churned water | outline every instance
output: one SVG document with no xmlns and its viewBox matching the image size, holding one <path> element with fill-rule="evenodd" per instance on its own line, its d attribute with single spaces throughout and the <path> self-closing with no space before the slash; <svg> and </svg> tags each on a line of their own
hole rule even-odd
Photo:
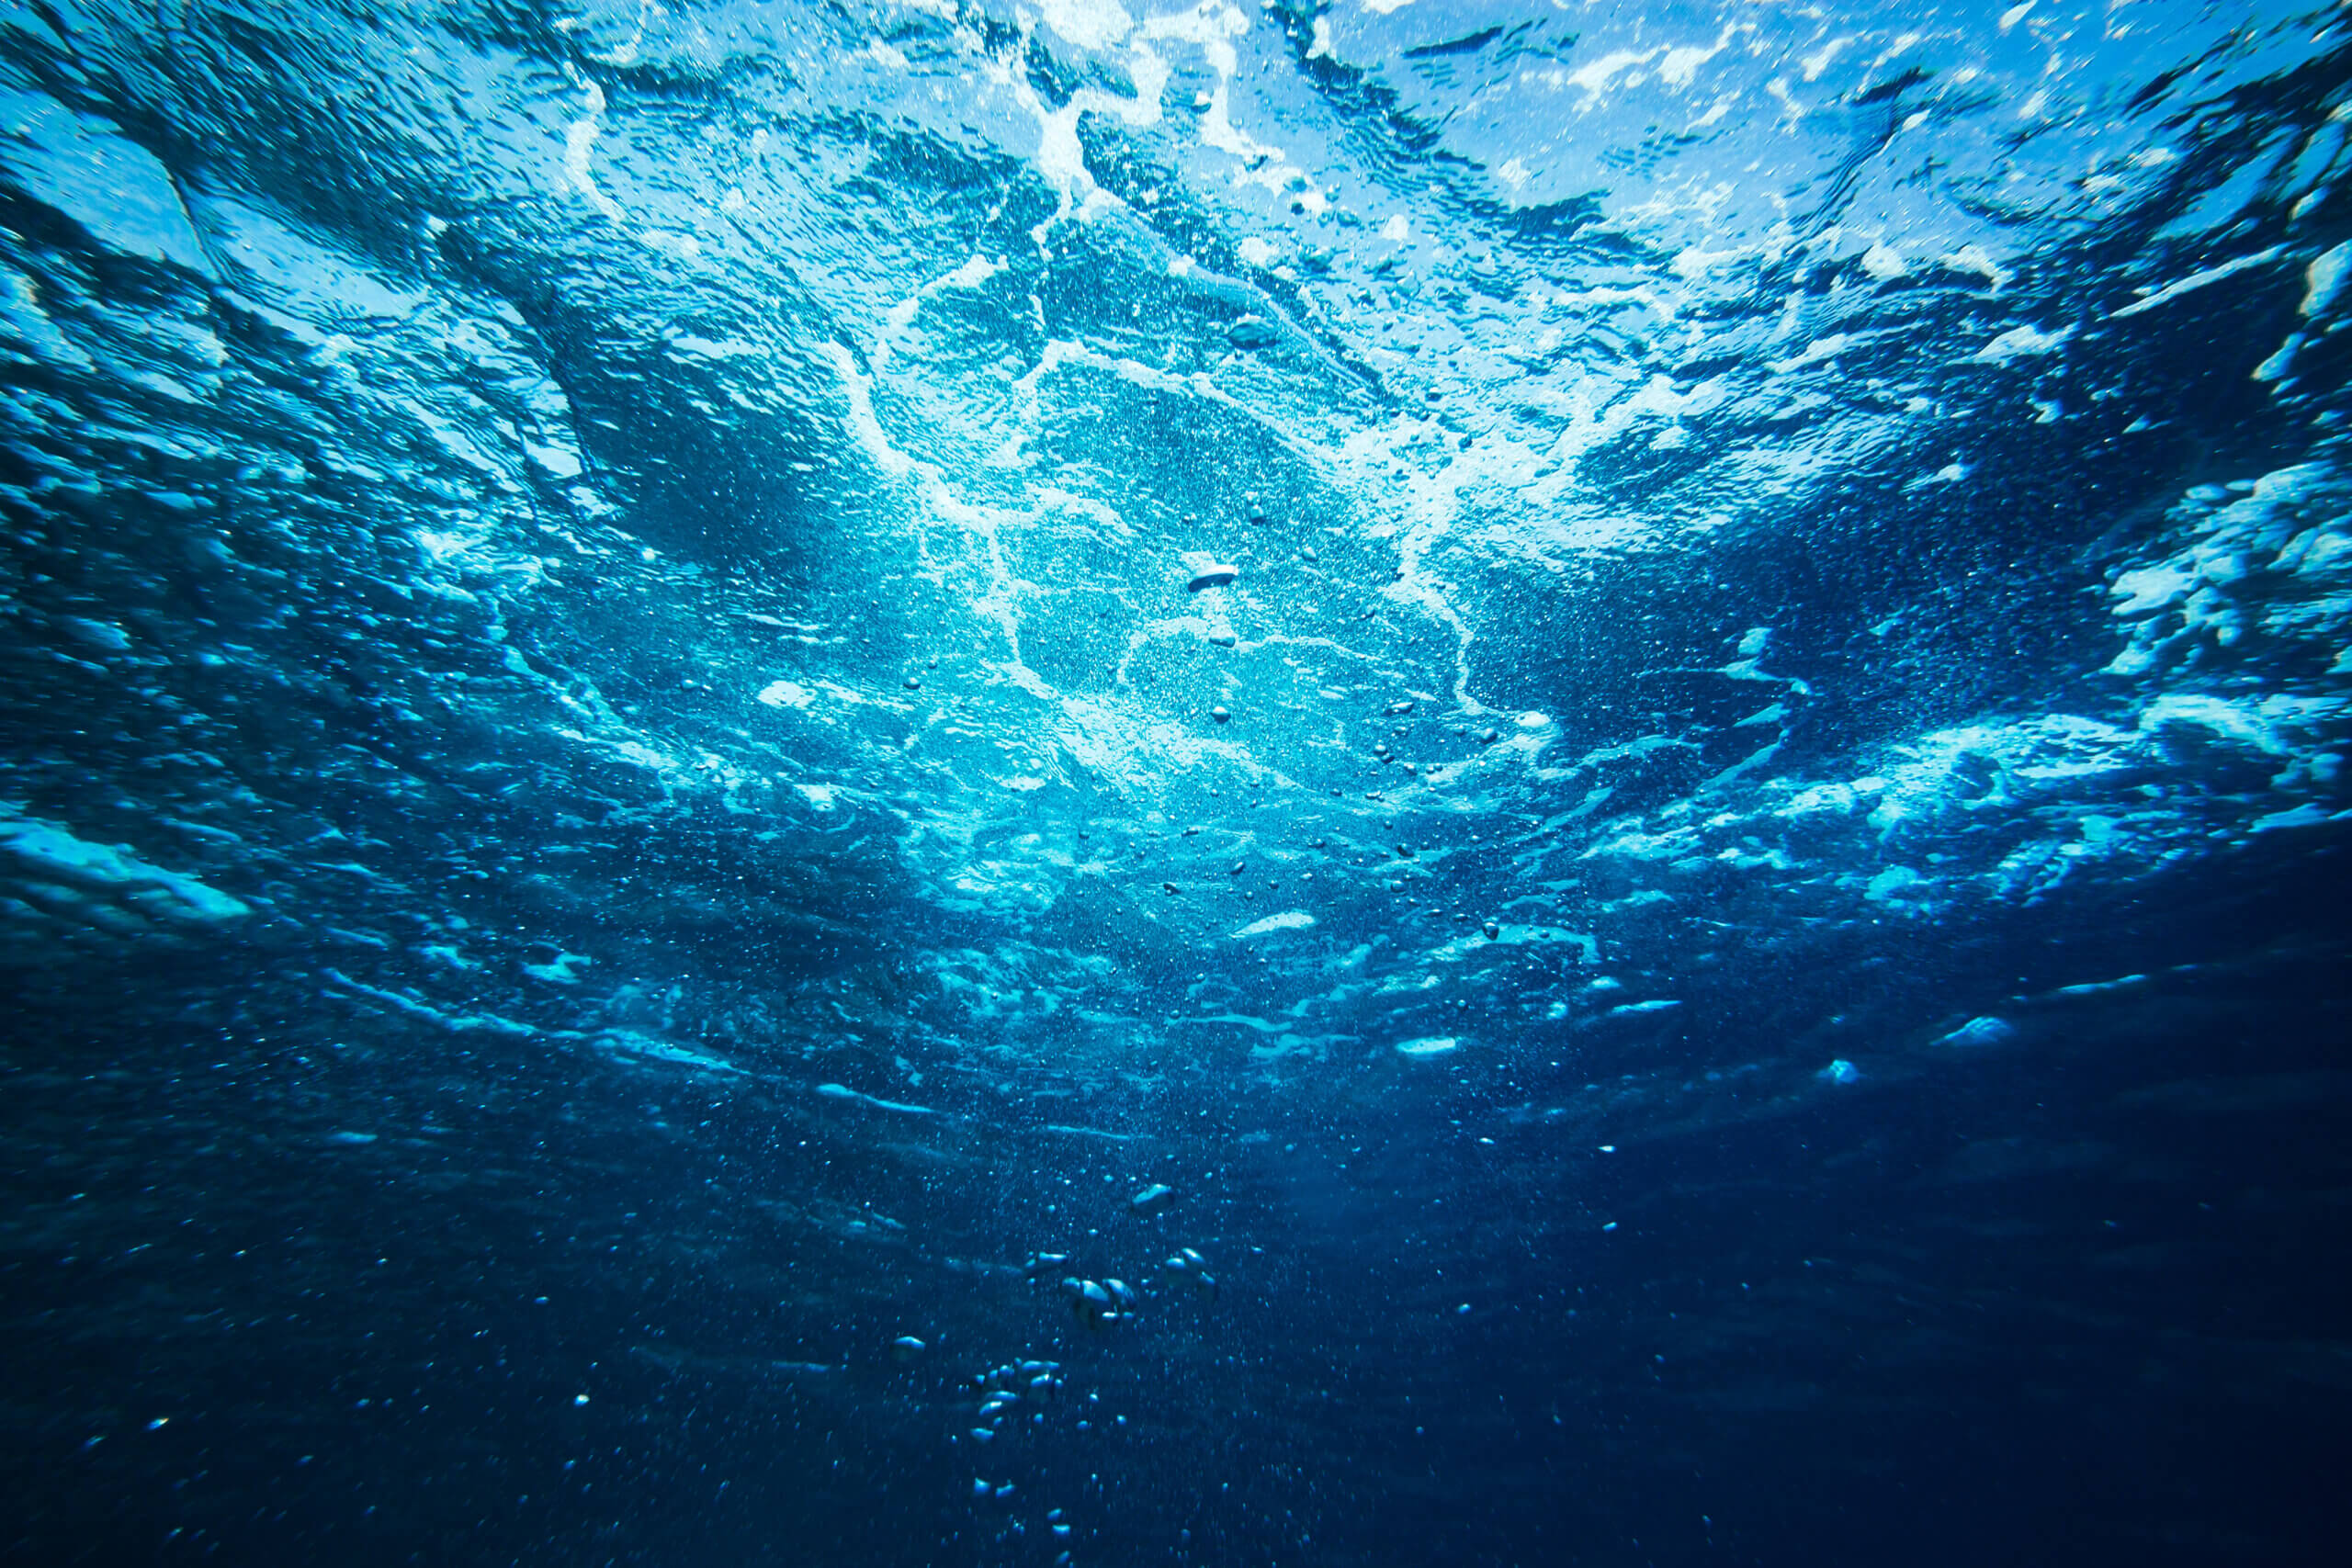
<svg viewBox="0 0 2352 1568">
<path fill-rule="evenodd" d="M 2352 1387 L 2352 1062 L 2346 880 L 2352 800 L 2352 28 L 2340 6 L 2051 0 L 1935 6 L 1442 0 L 31 0 L 0 15 L 0 1553 L 23 1563 L 1027 1565 L 2303 1563 L 2340 1562 Z"/>
</svg>

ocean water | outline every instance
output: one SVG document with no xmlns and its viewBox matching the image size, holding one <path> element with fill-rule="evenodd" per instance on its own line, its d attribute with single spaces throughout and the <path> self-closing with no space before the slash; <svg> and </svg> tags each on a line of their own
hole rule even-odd
<svg viewBox="0 0 2352 1568">
<path fill-rule="evenodd" d="M 0 10 L 0 1560 L 60 1563 L 1027 1565 L 2337 1563 L 2352 1424 L 2352 27 L 2339 5 L 1607 3 L 1515 0 L 36 0 Z"/>
</svg>

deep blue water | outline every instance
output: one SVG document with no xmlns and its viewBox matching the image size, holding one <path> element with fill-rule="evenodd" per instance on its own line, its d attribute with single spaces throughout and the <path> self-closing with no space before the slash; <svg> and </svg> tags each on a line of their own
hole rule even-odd
<svg viewBox="0 0 2352 1568">
<path fill-rule="evenodd" d="M 2012 6 L 930 0 L 867 6 L 585 0 L 384 5 L 51 0 L 0 11 L 0 1555 L 26 1562 L 1026 1565 L 2336 1563 L 2352 1424 L 2352 34 L 2340 7 L 2030 1 Z"/>
</svg>

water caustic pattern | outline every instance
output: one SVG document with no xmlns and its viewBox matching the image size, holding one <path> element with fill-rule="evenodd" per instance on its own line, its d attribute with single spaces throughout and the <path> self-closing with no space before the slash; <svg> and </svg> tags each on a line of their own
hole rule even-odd
<svg viewBox="0 0 2352 1568">
<path fill-rule="evenodd" d="M 2343 854 L 2352 809 L 2350 31 L 2325 5 L 1626 6 L 1450 0 L 288 5 L 52 2 L 0 7 L 0 973 L 6 984 L 1 1529 L 27 1561 L 1048 1563 L 2320 1561 L 2346 1348 Z"/>
</svg>

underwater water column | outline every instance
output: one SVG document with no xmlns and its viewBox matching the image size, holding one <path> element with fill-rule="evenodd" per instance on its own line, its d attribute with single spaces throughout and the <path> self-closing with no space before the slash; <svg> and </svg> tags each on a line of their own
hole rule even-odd
<svg viewBox="0 0 2352 1568">
<path fill-rule="evenodd" d="M 734 0 L 277 6 L 57 0 L 0 7 L 0 1558 L 34 1562 L 1114 1564 L 2333 1563 L 2349 1356 L 2346 843 L 2352 818 L 2351 56 L 2340 6 L 1535 5 L 1498 0 L 913 0 L 853 8 Z"/>
</svg>

